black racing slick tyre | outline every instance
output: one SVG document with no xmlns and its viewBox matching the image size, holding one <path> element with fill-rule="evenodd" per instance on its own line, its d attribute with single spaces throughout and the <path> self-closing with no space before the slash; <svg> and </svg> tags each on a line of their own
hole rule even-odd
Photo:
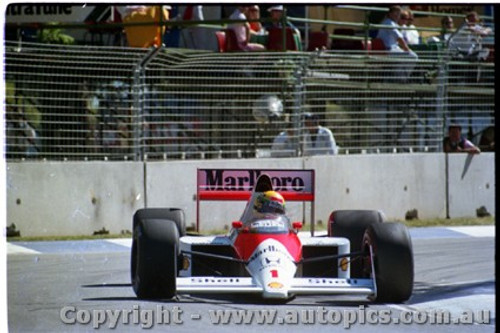
<svg viewBox="0 0 500 333">
<path fill-rule="evenodd" d="M 364 249 L 366 254 L 363 260 L 363 268 L 365 277 L 371 277 L 375 276 L 377 291 L 375 301 L 381 303 L 400 303 L 408 300 L 411 296 L 413 290 L 414 272 L 414 263 L 412 245 L 410 236 L 407 227 L 400 223 L 388 223 L 373 224 L 369 226 L 366 231 L 363 238 Z M 370 255 L 370 245 L 373 252 L 373 264 Z"/>
<path fill-rule="evenodd" d="M 143 299 L 165 299 L 174 297 L 176 293 L 177 261 L 179 253 L 179 233 L 176 225 L 173 221 L 160 219 L 139 219 L 134 227 L 131 255 L 131 277 L 133 289 L 138 298 Z"/>
<path fill-rule="evenodd" d="M 183 210 L 179 208 L 144 208 L 136 211 L 133 218 L 134 227 L 139 219 L 160 219 L 169 220 L 173 221 L 176 225 L 178 229 L 179 235 L 181 237 L 186 235 L 185 215 Z"/>
<path fill-rule="evenodd" d="M 351 252 L 359 252 L 362 248 L 362 242 L 365 231 L 370 225 L 375 224 L 382 223 L 385 221 L 385 217 L 382 212 L 373 210 L 338 210 L 331 213 L 328 225 L 328 236 L 333 237 L 343 237 L 349 239 Z M 359 256 L 351 257 L 351 277 L 356 278 L 360 277 L 362 273 L 362 264 Z"/>
</svg>

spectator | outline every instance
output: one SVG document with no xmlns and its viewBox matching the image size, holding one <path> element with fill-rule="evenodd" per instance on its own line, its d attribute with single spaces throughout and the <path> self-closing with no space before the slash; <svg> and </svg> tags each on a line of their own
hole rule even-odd
<svg viewBox="0 0 500 333">
<path fill-rule="evenodd" d="M 236 38 L 240 49 L 246 51 L 262 51 L 266 49 L 262 44 L 254 43 L 249 43 L 250 37 L 250 25 L 247 21 L 243 23 L 234 23 L 229 25 L 229 28 L 235 32 Z M 231 15 L 229 18 L 232 20 L 247 20 L 246 16 L 249 6 L 239 6 Z"/>
<path fill-rule="evenodd" d="M 449 40 L 450 36 L 452 36 L 455 30 L 454 26 L 454 22 L 451 16 L 446 16 L 441 19 L 441 31 L 439 35 L 437 36 L 432 36 L 427 39 L 427 43 L 433 43 L 446 42 Z"/>
<path fill-rule="evenodd" d="M 338 155 L 338 146 L 337 146 L 333 135 L 331 131 L 327 128 L 319 125 L 319 119 L 314 115 L 308 112 L 305 115 L 305 132 L 304 143 L 303 156 L 322 155 L 324 154 L 329 155 Z"/>
<path fill-rule="evenodd" d="M 295 157 L 295 146 L 293 140 L 293 128 L 288 128 L 284 131 L 283 131 L 276 136 L 273 142 L 271 150 L 271 157 Z"/>
<path fill-rule="evenodd" d="M 409 78 L 415 66 L 418 56 L 408 46 L 399 28 L 398 22 L 402 11 L 400 6 L 391 6 L 386 17 L 380 24 L 390 26 L 390 28 L 379 29 L 377 37 L 383 41 L 385 48 L 389 51 L 390 55 L 400 58 L 404 58 L 406 60 L 396 65 L 394 76 L 401 82 L 406 82 Z"/>
<path fill-rule="evenodd" d="M 459 60 L 480 61 L 488 58 L 490 52 L 489 48 L 482 48 L 482 38 L 490 34 L 491 33 L 491 29 L 482 25 L 476 12 L 471 12 L 467 14 L 464 22 L 459 29 L 459 31 L 450 38 L 448 47 L 452 50 L 456 50 L 456 54 L 452 57 Z"/>
<path fill-rule="evenodd" d="M 482 151 L 486 151 L 491 152 L 495 151 L 495 128 L 494 126 L 490 126 L 483 130 L 479 143 L 479 147 Z"/>
<path fill-rule="evenodd" d="M 448 129 L 448 136 L 444 138 L 443 143 L 443 148 L 444 152 L 448 153 L 463 152 L 473 154 L 480 154 L 480 149 L 474 145 L 471 141 L 467 140 L 461 133 L 461 126 L 457 124 L 451 124 Z"/>
<path fill-rule="evenodd" d="M 267 12 L 268 11 L 270 15 L 271 21 L 266 24 L 266 30 L 268 30 L 272 28 L 282 28 L 282 21 L 283 13 L 284 9 L 282 5 L 276 5 L 278 6 L 273 6 L 269 8 L 268 8 Z M 300 31 L 288 20 L 286 20 L 286 25 L 292 29 L 293 29 L 295 34 L 299 37 L 300 37 Z"/>
<path fill-rule="evenodd" d="M 454 32 L 454 24 L 453 20 L 451 16 L 447 16 L 442 18 L 441 23 L 441 33 L 440 37 L 441 41 L 446 42 Z"/>
<path fill-rule="evenodd" d="M 13 157 L 36 157 L 39 152 L 39 139 L 36 131 L 26 119 L 23 112 L 14 111 L 12 115 L 7 115 L 6 133 L 8 152 L 8 156 Z M 21 156 L 15 156 L 17 152 Z"/>
<path fill-rule="evenodd" d="M 133 23 L 138 25 L 126 25 L 124 29 L 127 39 L 128 45 L 131 47 L 137 47 L 148 48 L 152 46 L 158 47 L 162 44 L 163 36 L 165 32 L 165 26 L 155 25 L 148 24 L 153 21 L 157 22 L 169 20 L 169 11 L 172 6 L 146 6 L 139 5 L 135 6 L 118 6 L 117 9 L 122 17 L 123 23 Z M 140 25 L 140 23 L 144 23 L 144 25 Z"/>
<path fill-rule="evenodd" d="M 211 48 L 207 43 L 208 41 L 206 29 L 195 25 L 189 25 L 191 26 L 184 27 L 181 31 L 181 40 L 180 46 L 191 49 L 208 50 Z M 188 5 L 185 9 L 182 16 L 182 21 L 204 21 L 203 9 L 203 5 Z"/>
<path fill-rule="evenodd" d="M 414 19 L 414 15 L 412 11 L 410 10 L 406 10 L 405 12 L 405 16 L 407 19 L 406 23 L 406 27 L 410 29 L 404 30 L 403 33 L 406 41 L 408 45 L 416 45 L 420 44 L 420 35 L 418 31 L 413 23 Z M 401 16 L 403 17 L 403 13 Z"/>
<path fill-rule="evenodd" d="M 465 19 L 467 23 L 468 27 L 469 30 L 474 34 L 481 37 L 484 37 L 488 35 L 492 32 L 491 28 L 485 27 L 481 23 L 481 22 L 477 13 L 478 12 L 472 11 L 467 14 Z"/>
<path fill-rule="evenodd" d="M 265 30 L 262 25 L 260 21 L 256 21 L 252 22 L 249 22 L 251 33 L 261 35 L 265 34 Z M 254 6 L 249 6 L 248 11 L 248 15 L 247 16 L 249 20 L 259 20 L 260 18 L 260 9 L 258 5 L 252 5 Z"/>
</svg>

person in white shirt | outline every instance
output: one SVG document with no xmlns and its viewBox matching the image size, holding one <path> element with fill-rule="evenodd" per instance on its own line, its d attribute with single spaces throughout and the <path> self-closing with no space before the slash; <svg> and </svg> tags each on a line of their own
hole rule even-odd
<svg viewBox="0 0 500 333">
<path fill-rule="evenodd" d="M 317 117 L 311 113 L 307 112 L 304 116 L 305 116 L 305 124 L 306 130 L 304 135 L 303 146 L 303 156 L 324 155 L 338 155 L 338 147 L 336 143 L 333 135 L 330 129 L 319 125 L 319 121 Z"/>
<path fill-rule="evenodd" d="M 413 23 L 414 19 L 414 15 L 413 14 L 410 10 L 406 10 L 404 13 L 407 20 L 406 23 L 406 27 L 410 29 L 408 29 L 403 31 L 404 37 L 408 45 L 416 45 L 420 44 L 420 36 L 418 31 Z M 403 13 L 401 16 L 403 17 Z"/>
<path fill-rule="evenodd" d="M 451 36 L 448 41 L 448 46 L 450 50 L 456 50 L 455 59 L 463 60 L 478 61 L 486 60 L 488 58 L 490 51 L 488 47 L 483 47 L 482 43 L 482 39 L 492 33 L 491 28 L 483 26 L 480 21 L 478 14 L 475 12 L 471 12 L 466 15 L 465 20 L 456 33 Z"/>
<path fill-rule="evenodd" d="M 295 153 L 295 145 L 293 141 L 293 130 L 290 128 L 280 133 L 274 138 L 273 143 L 271 149 L 271 157 L 292 157 L 296 156 Z"/>
<path fill-rule="evenodd" d="M 481 23 L 481 21 L 477 13 L 478 12 L 473 11 L 469 12 L 466 16 L 466 20 L 469 30 L 474 34 L 481 37 L 484 37 L 492 33 L 492 29 L 488 27 L 484 27 Z"/>
<path fill-rule="evenodd" d="M 402 11 L 400 6 L 391 6 L 385 19 L 380 24 L 388 26 L 391 28 L 383 28 L 379 29 L 377 37 L 383 41 L 385 47 L 389 52 L 390 56 L 401 59 L 401 61 L 394 66 L 394 73 L 390 73 L 389 78 L 402 82 L 407 82 L 413 71 L 418 59 L 417 54 L 411 50 L 406 42 L 398 24 Z"/>
</svg>

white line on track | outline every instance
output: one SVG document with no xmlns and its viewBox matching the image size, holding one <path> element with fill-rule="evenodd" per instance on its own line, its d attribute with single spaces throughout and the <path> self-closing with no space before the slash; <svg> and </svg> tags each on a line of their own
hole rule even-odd
<svg viewBox="0 0 500 333">
<path fill-rule="evenodd" d="M 123 246 L 130 248 L 132 247 L 132 239 L 130 238 L 124 238 L 122 239 L 107 239 L 106 241 L 111 243 Z"/>
<path fill-rule="evenodd" d="M 491 225 L 493 226 L 466 226 L 452 227 L 448 227 L 447 229 L 465 234 L 472 237 L 495 237 L 495 226 Z"/>
<path fill-rule="evenodd" d="M 9 243 L 7 243 L 7 254 L 40 254 L 40 252 L 21 246 Z"/>
</svg>

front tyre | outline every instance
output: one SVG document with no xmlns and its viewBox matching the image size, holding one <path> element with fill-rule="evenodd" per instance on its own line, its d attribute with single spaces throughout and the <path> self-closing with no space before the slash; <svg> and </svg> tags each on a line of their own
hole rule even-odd
<svg viewBox="0 0 500 333">
<path fill-rule="evenodd" d="M 364 232 L 370 225 L 383 223 L 385 220 L 385 216 L 381 211 L 371 210 L 336 210 L 331 213 L 328 225 L 328 237 L 343 237 L 349 239 L 351 252 L 357 252 L 361 251 Z M 351 277 L 356 278 L 360 277 L 362 273 L 362 265 L 359 257 L 351 257 Z"/>
<path fill-rule="evenodd" d="M 183 210 L 179 208 L 144 208 L 136 211 L 133 218 L 133 224 L 135 228 L 135 226 L 139 220 L 156 219 L 160 219 L 173 221 L 176 225 L 178 229 L 179 235 L 181 237 L 186 235 L 185 215 Z"/>
<path fill-rule="evenodd" d="M 400 303 L 408 300 L 411 296 L 413 288 L 414 272 L 414 263 L 411 239 L 408 230 L 405 225 L 398 223 L 388 223 L 371 224 L 367 229 L 363 237 L 363 244 L 365 255 L 363 261 L 363 267 L 364 277 L 371 277 L 375 276 L 375 280 L 377 288 L 376 302 L 393 303 Z M 373 264 L 370 255 L 370 245 L 373 252 Z M 374 268 L 374 273 L 372 270 L 372 265 Z"/>
<path fill-rule="evenodd" d="M 179 234 L 177 226 L 173 221 L 158 219 L 139 219 L 135 225 L 133 233 L 133 238 L 131 256 L 131 278 L 134 291 L 138 298 L 143 299 L 163 299 L 175 297 L 176 291 L 177 261 L 179 250 Z"/>
</svg>

